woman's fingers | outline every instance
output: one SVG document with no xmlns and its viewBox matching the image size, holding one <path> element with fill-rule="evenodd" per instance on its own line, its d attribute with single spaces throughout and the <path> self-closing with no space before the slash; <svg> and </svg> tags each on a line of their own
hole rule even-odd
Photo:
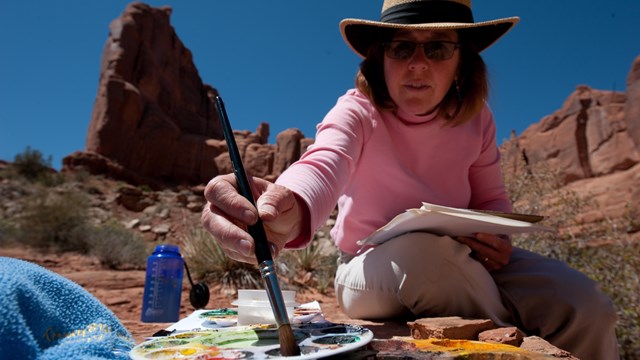
<svg viewBox="0 0 640 360">
<path fill-rule="evenodd" d="M 296 203 L 295 195 L 288 189 L 259 178 L 253 178 L 249 179 L 256 200 L 257 210 L 250 201 L 239 194 L 236 185 L 236 179 L 234 174 L 218 176 L 210 181 L 205 188 L 205 197 L 208 202 L 204 209 L 201 217 L 204 228 L 212 234 L 229 257 L 239 261 L 255 263 L 256 259 L 254 253 L 255 245 L 253 239 L 247 230 L 248 226 L 256 224 L 260 215 L 271 248 L 272 256 L 276 257 L 285 244 L 298 235 L 301 218 Z"/>
<path fill-rule="evenodd" d="M 511 240 L 507 237 L 481 233 L 477 233 L 475 237 L 460 237 L 454 238 L 458 241 L 465 244 L 471 248 L 472 252 L 471 256 L 480 262 L 486 268 L 491 271 L 499 269 L 508 264 L 512 250 Z"/>
<path fill-rule="evenodd" d="M 488 252 L 485 256 L 489 258 L 489 261 L 495 263 L 500 268 L 508 264 L 509 263 L 513 248 L 509 237 L 505 236 L 482 233 L 477 233 L 476 237 L 480 242 L 487 245 Z"/>
<path fill-rule="evenodd" d="M 298 205 L 295 195 L 289 190 L 279 185 L 271 184 L 266 191 L 258 200 L 258 208 L 270 241 L 277 246 L 278 251 L 284 247 L 286 243 L 299 236 L 302 219 L 302 212 Z"/>
<path fill-rule="evenodd" d="M 235 260 L 252 263 L 256 262 L 254 254 L 254 245 L 250 235 L 245 230 L 245 229 L 224 216 L 213 204 L 208 203 L 203 210 L 201 220 L 203 226 L 214 238 L 219 244 L 227 256 Z"/>
<path fill-rule="evenodd" d="M 239 193 L 236 187 L 236 182 L 235 175 L 231 174 L 218 176 L 211 180 L 207 185 L 204 193 L 205 199 L 227 216 L 227 217 L 237 219 L 243 223 L 248 224 L 252 224 L 256 222 L 258 216 L 257 211 L 250 202 Z"/>
</svg>

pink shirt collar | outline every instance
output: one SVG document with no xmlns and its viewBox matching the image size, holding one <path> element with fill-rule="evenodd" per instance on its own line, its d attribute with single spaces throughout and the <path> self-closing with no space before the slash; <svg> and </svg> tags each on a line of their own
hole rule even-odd
<svg viewBox="0 0 640 360">
<path fill-rule="evenodd" d="M 395 110 L 396 115 L 403 123 L 410 124 L 421 124 L 432 120 L 436 118 L 438 114 L 438 107 L 431 112 L 425 115 L 416 115 L 408 113 L 400 109 Z"/>
</svg>

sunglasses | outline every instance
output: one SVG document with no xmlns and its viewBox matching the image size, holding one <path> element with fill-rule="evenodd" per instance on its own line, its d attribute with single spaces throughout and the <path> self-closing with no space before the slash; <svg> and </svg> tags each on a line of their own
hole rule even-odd
<svg viewBox="0 0 640 360">
<path fill-rule="evenodd" d="M 412 57 L 415 52 L 417 47 L 421 47 L 427 59 L 435 61 L 441 61 L 450 59 L 453 55 L 455 50 L 460 47 L 459 43 L 450 41 L 430 41 L 422 43 L 404 40 L 399 40 L 397 41 L 391 41 L 383 44 L 386 56 L 392 59 L 399 60 L 406 60 Z"/>
</svg>

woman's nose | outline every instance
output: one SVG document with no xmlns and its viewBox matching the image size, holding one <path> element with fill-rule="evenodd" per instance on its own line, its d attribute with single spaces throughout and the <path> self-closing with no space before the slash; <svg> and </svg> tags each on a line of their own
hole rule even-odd
<svg viewBox="0 0 640 360">
<path fill-rule="evenodd" d="M 429 61 L 425 54 L 425 53 L 422 47 L 417 47 L 409 60 L 409 69 L 413 71 L 423 71 L 429 68 Z"/>
</svg>

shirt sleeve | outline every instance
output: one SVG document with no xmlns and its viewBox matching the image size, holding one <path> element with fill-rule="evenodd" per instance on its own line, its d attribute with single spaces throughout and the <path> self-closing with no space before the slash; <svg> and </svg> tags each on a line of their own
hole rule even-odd
<svg viewBox="0 0 640 360">
<path fill-rule="evenodd" d="M 493 115 L 487 105 L 485 106 L 481 114 L 482 148 L 480 154 L 469 170 L 469 179 L 471 190 L 470 209 L 491 210 L 505 212 L 512 212 L 512 206 L 507 192 L 504 185 L 500 163 L 500 153 L 496 143 L 496 129 Z"/>
<path fill-rule="evenodd" d="M 312 235 L 325 223 L 331 213 L 335 208 L 339 197 L 348 183 L 359 157 L 371 126 L 365 119 L 371 119 L 370 110 L 362 98 L 351 92 L 341 97 L 336 104 L 327 114 L 322 122 L 318 125 L 314 144 L 310 146 L 300 159 L 285 170 L 275 182 L 288 188 L 305 201 L 309 209 L 310 215 L 309 233 L 302 235 L 287 244 L 286 248 L 301 248 L 307 245 L 311 240 Z"/>
</svg>

